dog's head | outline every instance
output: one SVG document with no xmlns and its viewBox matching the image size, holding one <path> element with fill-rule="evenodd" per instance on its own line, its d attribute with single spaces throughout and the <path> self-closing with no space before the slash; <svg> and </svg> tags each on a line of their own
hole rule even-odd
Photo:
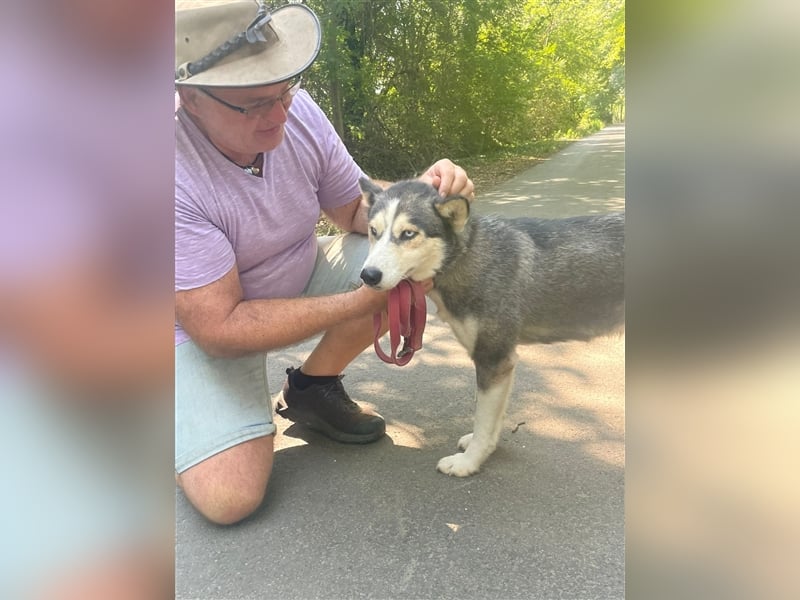
<svg viewBox="0 0 800 600">
<path fill-rule="evenodd" d="M 450 240 L 462 233 L 469 216 L 469 201 L 460 195 L 442 198 L 433 186 L 416 180 L 401 181 L 384 190 L 369 180 L 362 177 L 360 184 L 364 200 L 369 209 L 369 236 L 371 247 L 361 273 L 362 280 L 374 289 L 385 290 L 393 288 L 403 279 L 419 281 L 434 277 L 447 259 Z"/>
</svg>

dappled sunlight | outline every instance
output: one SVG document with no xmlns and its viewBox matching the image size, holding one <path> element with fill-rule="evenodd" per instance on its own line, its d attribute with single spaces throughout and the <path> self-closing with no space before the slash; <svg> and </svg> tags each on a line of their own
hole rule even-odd
<svg viewBox="0 0 800 600">
<path fill-rule="evenodd" d="M 582 445 L 582 449 L 589 455 L 596 459 L 623 470 L 625 466 L 625 446 L 624 441 L 618 440 L 602 440 L 604 441 L 589 442 Z"/>
<path fill-rule="evenodd" d="M 365 396 L 378 396 L 387 394 L 391 392 L 385 381 L 380 379 L 374 379 L 372 380 L 360 382 L 359 387 L 359 392 Z"/>
<path fill-rule="evenodd" d="M 476 210 L 482 214 L 498 214 L 502 216 L 517 217 L 544 217 L 548 218 L 610 212 L 624 210 L 625 206 L 624 190 L 620 184 L 619 195 L 609 197 L 597 198 L 589 190 L 591 185 L 601 186 L 605 184 L 572 182 L 572 191 L 582 190 L 582 193 L 563 194 L 549 193 L 537 194 L 533 196 L 514 193 L 505 193 L 500 197 L 496 197 L 489 193 L 482 196 L 476 201 L 484 204 L 475 204 Z M 520 189 L 524 189 L 528 182 L 520 182 Z M 536 198 L 532 203 L 531 198 Z"/>
<path fill-rule="evenodd" d="M 549 437 L 565 441 L 585 441 L 594 439 L 595 435 L 595 430 L 590 424 L 578 422 L 568 418 L 552 415 L 554 416 L 540 416 L 534 421 L 527 424 L 529 429 L 539 436 Z"/>
<path fill-rule="evenodd" d="M 625 456 L 624 335 L 599 338 L 590 342 L 571 342 L 541 346 L 520 346 L 517 351 L 520 358 L 506 425 L 525 423 L 519 427 L 539 437 L 576 444 L 587 455 L 615 467 L 624 468 Z"/>
<path fill-rule="evenodd" d="M 538 437 L 559 441 L 575 443 L 582 452 L 613 467 L 624 468 L 625 464 L 624 420 L 624 398 L 617 398 L 616 405 L 610 408 L 602 403 L 593 408 L 575 409 L 576 400 L 568 398 L 553 409 L 546 407 L 537 406 L 536 401 L 522 410 L 515 411 L 506 427 L 530 432 Z M 587 406 L 593 403 L 589 400 L 581 403 Z M 548 402 L 552 405 L 556 404 L 551 397 Z"/>
<path fill-rule="evenodd" d="M 304 439 L 297 437 L 288 435 L 284 435 L 282 430 L 283 428 L 281 423 L 275 423 L 278 428 L 276 435 L 275 443 L 274 447 L 276 452 L 282 450 L 294 447 L 303 446 L 307 445 L 309 443 Z M 289 423 L 285 422 L 287 425 L 291 425 Z"/>
<path fill-rule="evenodd" d="M 559 177 L 557 178 L 553 178 L 544 180 L 534 181 L 529 181 L 525 183 L 532 185 L 543 185 L 551 183 L 566 182 L 570 181 L 569 178 Z"/>
<path fill-rule="evenodd" d="M 427 440 L 422 428 L 408 423 L 400 422 L 396 422 L 387 423 L 387 434 L 392 440 L 395 446 L 418 449 L 426 445 Z"/>
</svg>

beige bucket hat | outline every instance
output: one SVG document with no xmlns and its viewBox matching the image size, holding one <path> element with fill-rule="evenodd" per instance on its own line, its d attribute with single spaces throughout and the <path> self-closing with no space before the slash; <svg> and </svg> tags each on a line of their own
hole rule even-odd
<svg viewBox="0 0 800 600">
<path fill-rule="evenodd" d="M 319 20 L 311 9 L 301 4 L 288 4 L 271 11 L 264 2 L 250 0 L 180 11 L 176 11 L 175 40 L 176 72 L 175 85 L 218 87 L 249 87 L 275 84 L 293 78 L 308 68 L 316 58 L 320 49 L 321 29 Z"/>
</svg>

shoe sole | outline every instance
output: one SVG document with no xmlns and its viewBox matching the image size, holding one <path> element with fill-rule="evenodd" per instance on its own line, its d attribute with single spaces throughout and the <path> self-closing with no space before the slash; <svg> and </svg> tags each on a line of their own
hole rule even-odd
<svg viewBox="0 0 800 600">
<path fill-rule="evenodd" d="M 355 444 L 365 444 L 374 442 L 385 436 L 385 427 L 375 433 L 365 434 L 351 434 L 338 430 L 321 420 L 316 418 L 310 418 L 305 415 L 301 415 L 294 411 L 287 404 L 285 408 L 276 410 L 276 414 L 299 425 L 303 425 L 314 431 L 321 433 L 337 442 Z M 283 392 L 279 392 L 275 399 L 277 407 L 279 403 L 286 404 L 283 400 Z"/>
</svg>

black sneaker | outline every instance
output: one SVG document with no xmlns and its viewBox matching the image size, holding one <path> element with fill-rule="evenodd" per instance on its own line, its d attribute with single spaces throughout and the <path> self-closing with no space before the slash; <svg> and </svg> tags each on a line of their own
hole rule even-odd
<svg viewBox="0 0 800 600">
<path fill-rule="evenodd" d="M 349 397 L 342 384 L 343 375 L 338 377 L 334 382 L 327 384 L 314 384 L 303 390 L 299 390 L 291 385 L 293 368 L 287 368 L 286 372 L 288 376 L 282 390 L 276 397 L 276 412 L 281 416 L 296 423 L 304 425 L 337 441 L 347 443 L 368 443 L 376 441 L 385 435 L 385 421 L 379 414 L 362 408 Z"/>
</svg>

